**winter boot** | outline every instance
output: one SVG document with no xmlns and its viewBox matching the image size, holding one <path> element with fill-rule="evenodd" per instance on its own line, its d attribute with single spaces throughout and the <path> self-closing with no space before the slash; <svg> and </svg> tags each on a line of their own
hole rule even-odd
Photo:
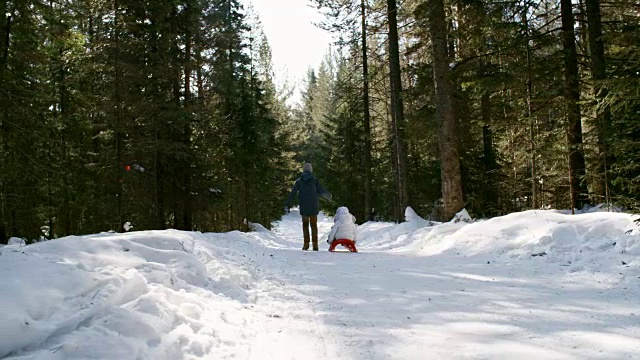
<svg viewBox="0 0 640 360">
<path fill-rule="evenodd" d="M 317 251 L 319 250 L 318 243 L 317 239 L 315 239 L 312 241 L 313 247 L 313 251 Z"/>
</svg>

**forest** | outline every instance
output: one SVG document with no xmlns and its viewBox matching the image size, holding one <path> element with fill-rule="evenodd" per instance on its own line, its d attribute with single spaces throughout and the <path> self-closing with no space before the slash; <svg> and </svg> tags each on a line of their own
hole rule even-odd
<svg viewBox="0 0 640 360">
<path fill-rule="evenodd" d="M 430 220 L 448 220 L 464 207 L 473 217 L 486 218 L 529 209 L 576 209 L 599 204 L 635 212 L 640 206 L 640 4 L 637 0 L 493 0 L 305 0 L 325 15 L 319 26 L 333 34 L 335 43 L 318 69 L 309 69 L 298 101 L 294 101 L 294 85 L 277 80 L 268 40 L 257 16 L 237 0 L 0 0 L 0 244 L 15 236 L 30 240 L 118 230 L 128 221 L 138 230 L 171 228 L 200 231 L 250 230 L 252 222 L 268 226 L 282 215 L 284 201 L 304 162 L 312 162 L 316 175 L 334 198 L 322 205 L 328 213 L 346 205 L 361 223 L 368 220 L 402 221 L 407 205 Z"/>
</svg>

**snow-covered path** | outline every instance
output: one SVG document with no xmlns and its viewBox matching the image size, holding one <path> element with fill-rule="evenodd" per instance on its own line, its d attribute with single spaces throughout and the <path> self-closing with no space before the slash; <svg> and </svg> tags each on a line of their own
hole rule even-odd
<svg viewBox="0 0 640 360">
<path fill-rule="evenodd" d="M 613 279 L 604 276 L 588 275 L 578 278 L 569 273 L 552 269 L 544 262 L 541 266 L 525 267 L 474 259 L 446 256 L 421 257 L 408 252 L 369 251 L 365 239 L 358 254 L 326 252 L 327 243 L 322 243 L 320 253 L 286 249 L 275 250 L 273 268 L 295 299 L 289 298 L 307 317 L 309 339 L 301 339 L 309 350 L 308 356 L 292 358 L 330 358 L 326 354 L 339 354 L 342 359 L 498 359 L 579 359 L 594 358 L 611 359 L 640 358 L 640 307 L 637 288 L 611 287 Z M 279 223 L 276 233 L 295 247 L 300 247 L 300 218 L 290 217 Z M 330 226 L 325 217 L 319 228 L 322 235 Z M 286 328 L 290 314 L 283 313 L 280 327 Z M 321 352 L 312 352 L 317 344 Z M 286 333 L 281 342 L 288 343 Z M 327 343 L 334 348 L 327 352 Z"/>
<path fill-rule="evenodd" d="M 11 245 L 0 250 L 0 358 L 17 359 L 439 359 L 640 359 L 640 236 L 629 214 L 587 214 L 571 217 L 557 212 L 525 212 L 470 224 L 460 223 L 430 224 L 419 220 L 401 224 L 367 223 L 360 228 L 359 254 L 327 252 L 325 238 L 333 219 L 319 216 L 320 252 L 301 252 L 301 219 L 294 210 L 268 231 L 258 225 L 252 233 L 202 234 L 169 230 L 71 237 L 23 247 Z"/>
</svg>

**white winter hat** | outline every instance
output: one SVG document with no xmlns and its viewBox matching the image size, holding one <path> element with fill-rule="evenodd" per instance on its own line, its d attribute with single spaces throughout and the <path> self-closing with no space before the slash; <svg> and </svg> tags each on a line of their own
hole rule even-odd
<svg viewBox="0 0 640 360">
<path fill-rule="evenodd" d="M 351 223 L 355 223 L 355 217 L 351 214 L 349 212 L 348 208 L 343 206 L 338 208 L 334 217 L 334 222 L 338 222 L 347 224 Z"/>
<path fill-rule="evenodd" d="M 313 168 L 311 163 L 305 163 L 303 166 L 303 171 L 306 171 L 313 172 Z"/>
<path fill-rule="evenodd" d="M 333 222 L 340 222 L 344 224 L 352 224 L 356 222 L 356 217 L 350 214 L 344 213 L 346 214 L 336 214 L 335 221 Z"/>
</svg>

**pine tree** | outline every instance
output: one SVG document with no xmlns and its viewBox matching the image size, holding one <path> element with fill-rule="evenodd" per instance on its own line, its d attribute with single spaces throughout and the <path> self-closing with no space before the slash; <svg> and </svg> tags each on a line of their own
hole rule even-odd
<svg viewBox="0 0 640 360">
<path fill-rule="evenodd" d="M 406 172 L 406 149 L 404 129 L 405 129 L 404 109 L 404 105 L 402 97 L 402 87 L 397 20 L 397 6 L 395 0 L 387 0 L 388 26 L 389 31 L 388 38 L 390 74 L 391 104 L 390 108 L 391 114 L 391 122 L 393 149 L 393 161 L 396 185 L 396 208 L 395 215 L 396 221 L 402 221 L 405 209 L 408 204 L 408 186 L 406 182 L 407 177 Z"/>
<path fill-rule="evenodd" d="M 571 0 L 561 0 L 561 13 L 565 80 L 564 95 L 566 103 L 568 128 L 567 129 L 567 134 L 569 154 L 569 174 L 571 197 L 571 205 L 572 209 L 580 209 L 587 203 L 587 194 L 585 164 L 584 153 L 582 141 L 582 131 L 580 105 L 580 92 L 578 64 L 575 40 L 573 9 Z"/>
<path fill-rule="evenodd" d="M 454 109 L 454 86 L 451 79 L 447 50 L 447 37 L 445 23 L 444 5 L 442 0 L 432 0 L 428 17 L 430 33 L 433 43 L 433 65 L 437 115 L 440 120 L 439 128 L 439 142 L 441 158 L 442 192 L 444 203 L 444 219 L 451 219 L 463 206 L 463 199 L 461 178 L 458 149 L 457 126 Z"/>
</svg>

